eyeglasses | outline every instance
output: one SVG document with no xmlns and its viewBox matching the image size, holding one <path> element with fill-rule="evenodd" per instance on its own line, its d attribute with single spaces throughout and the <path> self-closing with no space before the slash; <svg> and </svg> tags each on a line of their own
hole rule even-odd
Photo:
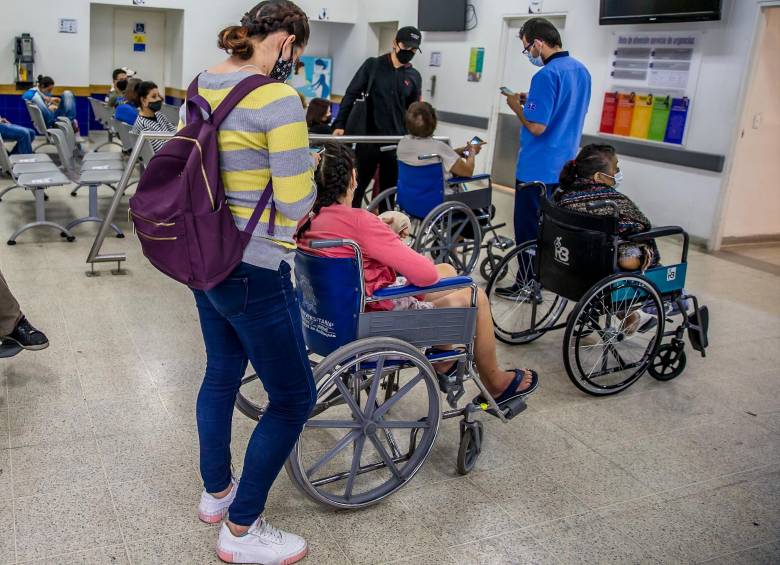
<svg viewBox="0 0 780 565">
<path fill-rule="evenodd" d="M 522 54 L 527 54 L 532 46 L 533 46 L 533 42 L 532 42 L 527 45 L 524 44 L 522 37 L 522 31 L 519 31 L 517 36 L 520 40 L 524 47 Z"/>
</svg>

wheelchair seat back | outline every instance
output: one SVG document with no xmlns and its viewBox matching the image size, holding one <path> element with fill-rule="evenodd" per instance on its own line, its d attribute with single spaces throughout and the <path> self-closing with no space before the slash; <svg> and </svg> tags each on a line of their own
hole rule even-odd
<svg viewBox="0 0 780 565">
<path fill-rule="evenodd" d="M 318 256 L 300 249 L 296 253 L 295 265 L 296 291 L 301 309 L 305 341 L 310 351 L 322 356 L 326 356 L 338 348 L 356 339 L 362 296 L 359 282 L 361 274 L 356 257 L 342 258 L 334 258 Z"/>
<path fill-rule="evenodd" d="M 597 282 L 613 273 L 615 265 L 615 245 L 618 225 L 616 217 L 585 214 L 559 208 L 546 199 L 542 198 L 539 235 L 536 260 L 536 272 L 543 287 L 569 300 L 578 301 Z"/>
<path fill-rule="evenodd" d="M 411 216 L 421 219 L 425 217 L 431 210 L 444 201 L 444 173 L 442 164 L 438 161 L 429 164 L 417 166 L 407 164 L 399 161 L 398 165 L 397 202 L 400 208 Z"/>
</svg>

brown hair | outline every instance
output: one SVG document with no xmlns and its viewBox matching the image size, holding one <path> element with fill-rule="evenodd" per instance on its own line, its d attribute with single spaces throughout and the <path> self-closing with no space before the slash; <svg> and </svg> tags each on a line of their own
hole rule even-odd
<svg viewBox="0 0 780 565">
<path fill-rule="evenodd" d="M 409 107 L 406 114 L 405 121 L 408 132 L 415 137 L 426 138 L 432 136 L 437 126 L 437 118 L 435 110 L 428 102 L 414 102 Z"/>
<path fill-rule="evenodd" d="M 279 31 L 285 31 L 295 36 L 294 46 L 300 47 L 307 44 L 310 32 L 308 19 L 304 11 L 291 1 L 287 0 L 263 0 L 243 16 L 240 26 L 229 26 L 220 32 L 218 38 L 218 47 L 230 54 L 244 60 L 248 60 L 253 56 L 254 48 L 249 38 L 255 37 L 262 40 L 270 34 Z"/>
<path fill-rule="evenodd" d="M 573 185 L 577 179 L 585 179 L 590 178 L 598 172 L 606 173 L 609 169 L 612 158 L 617 154 L 613 146 L 606 144 L 590 144 L 585 146 L 580 150 L 575 159 L 568 161 L 564 166 L 560 174 L 559 179 L 560 186 L 565 189 Z"/>
<path fill-rule="evenodd" d="M 330 107 L 330 101 L 322 98 L 314 98 L 309 103 L 306 114 L 306 118 L 307 126 L 310 127 L 316 125 L 325 123 L 325 117 Z"/>
<path fill-rule="evenodd" d="M 138 78 L 128 78 L 128 84 L 125 90 L 125 99 L 127 103 L 131 103 L 135 105 L 140 107 L 140 100 L 138 91 L 138 87 L 140 86 L 143 81 Z"/>
</svg>

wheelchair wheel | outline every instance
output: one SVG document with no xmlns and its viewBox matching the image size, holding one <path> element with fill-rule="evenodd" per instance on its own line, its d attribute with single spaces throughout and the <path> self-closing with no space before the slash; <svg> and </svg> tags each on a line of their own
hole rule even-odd
<svg viewBox="0 0 780 565">
<path fill-rule="evenodd" d="M 391 187 L 381 192 L 367 205 L 366 209 L 371 212 L 382 213 L 380 212 L 391 210 L 398 210 L 396 199 L 397 187 Z"/>
<path fill-rule="evenodd" d="M 669 381 L 680 375 L 685 369 L 687 360 L 683 342 L 679 339 L 679 343 L 672 342 L 660 346 L 656 355 L 651 362 L 648 368 L 648 373 L 657 380 L 662 381 Z"/>
<path fill-rule="evenodd" d="M 656 354 L 663 336 L 664 323 L 663 302 L 654 284 L 640 275 L 616 274 L 596 283 L 577 304 L 569 317 L 563 343 L 564 364 L 569 377 L 580 390 L 592 395 L 610 395 L 628 388 L 643 374 Z"/>
<path fill-rule="evenodd" d="M 330 507 L 355 509 L 375 504 L 402 487 L 416 474 L 428 456 L 435 440 L 441 419 L 440 402 L 436 373 L 426 358 L 414 346 L 394 338 L 368 338 L 353 342 L 338 349 L 317 365 L 314 372 L 318 402 L 287 462 L 286 469 L 294 483 L 313 500 Z M 328 406 L 322 410 L 321 403 L 327 399 Z"/>
<path fill-rule="evenodd" d="M 475 267 L 478 260 L 481 248 L 481 229 L 478 221 L 473 211 L 463 203 L 455 201 L 449 201 L 436 206 L 423 220 L 417 232 L 413 247 L 415 251 L 429 256 L 436 263 L 450 263 L 460 275 L 469 275 Z"/>
<path fill-rule="evenodd" d="M 540 283 L 536 280 L 535 269 L 536 242 L 527 242 L 516 247 L 504 257 L 492 273 L 486 288 L 486 293 L 491 305 L 494 328 L 497 339 L 507 344 L 519 344 L 528 343 L 538 338 L 557 322 L 566 307 L 567 300 L 542 288 Z"/>
<path fill-rule="evenodd" d="M 484 435 L 482 422 L 477 421 L 470 423 L 462 421 L 460 423 L 460 442 L 457 460 L 457 470 L 460 475 L 466 475 L 472 471 L 482 450 L 482 443 Z"/>
</svg>

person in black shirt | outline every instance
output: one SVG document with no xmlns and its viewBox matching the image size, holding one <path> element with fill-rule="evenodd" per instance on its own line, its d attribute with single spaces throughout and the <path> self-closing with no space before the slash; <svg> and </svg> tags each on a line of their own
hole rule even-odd
<svg viewBox="0 0 780 565">
<path fill-rule="evenodd" d="M 391 52 L 381 56 L 367 59 L 358 70 L 349 85 L 342 101 L 339 113 L 333 125 L 333 135 L 343 135 L 354 102 L 366 91 L 372 72 L 374 76 L 371 90 L 368 94 L 369 106 L 368 135 L 406 135 L 405 116 L 409 106 L 420 99 L 422 84 L 420 73 L 412 67 L 411 60 L 419 50 L 421 35 L 417 28 L 409 26 L 398 30 Z M 360 207 L 366 189 L 379 165 L 379 183 L 382 190 L 396 185 L 398 172 L 395 152 L 380 152 L 380 144 L 358 144 L 356 148 L 358 185 L 354 195 L 353 207 Z"/>
</svg>

